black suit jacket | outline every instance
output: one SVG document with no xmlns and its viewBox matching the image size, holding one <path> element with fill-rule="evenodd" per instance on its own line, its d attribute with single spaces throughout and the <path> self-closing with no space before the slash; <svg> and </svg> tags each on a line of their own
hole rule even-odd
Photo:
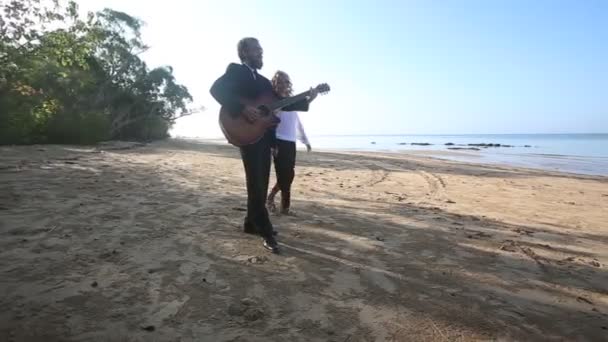
<svg viewBox="0 0 608 342">
<path fill-rule="evenodd" d="M 254 77 L 252 72 L 247 65 L 232 63 L 227 68 L 226 73 L 215 81 L 210 90 L 211 95 L 223 106 L 233 113 L 240 113 L 244 107 L 239 101 L 240 98 L 254 100 L 259 96 L 266 93 L 273 92 L 271 82 L 263 76 L 258 74 Z M 309 103 L 305 99 L 284 108 L 283 110 L 290 111 L 308 111 Z"/>
</svg>

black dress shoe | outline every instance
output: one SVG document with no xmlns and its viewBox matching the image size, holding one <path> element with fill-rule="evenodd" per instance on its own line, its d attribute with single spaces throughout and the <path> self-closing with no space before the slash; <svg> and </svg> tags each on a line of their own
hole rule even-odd
<svg viewBox="0 0 608 342">
<path fill-rule="evenodd" d="M 278 244 L 274 238 L 266 238 L 268 239 L 263 239 L 263 247 L 269 250 L 273 253 L 277 254 L 279 253 L 279 249 Z"/>
</svg>

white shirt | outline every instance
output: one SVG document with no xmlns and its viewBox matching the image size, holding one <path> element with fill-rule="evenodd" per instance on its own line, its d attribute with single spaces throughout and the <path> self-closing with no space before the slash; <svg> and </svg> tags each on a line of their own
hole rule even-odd
<svg viewBox="0 0 608 342">
<path fill-rule="evenodd" d="M 308 139 L 305 133 L 302 125 L 298 115 L 296 111 L 282 111 L 277 114 L 281 120 L 276 129 L 276 138 L 287 141 L 296 142 L 296 140 L 300 140 L 303 144 L 308 145 L 309 143 Z"/>
</svg>

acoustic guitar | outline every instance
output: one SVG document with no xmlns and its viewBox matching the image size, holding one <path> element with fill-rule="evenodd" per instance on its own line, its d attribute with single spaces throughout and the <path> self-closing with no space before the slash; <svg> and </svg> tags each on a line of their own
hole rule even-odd
<svg viewBox="0 0 608 342">
<path fill-rule="evenodd" d="M 311 90 L 283 99 L 279 99 L 272 93 L 264 94 L 253 100 L 241 99 L 240 103 L 244 105 L 255 106 L 260 112 L 260 118 L 252 122 L 248 121 L 241 113 L 233 113 L 222 106 L 219 117 L 219 123 L 223 133 L 229 143 L 235 146 L 240 147 L 256 143 L 262 138 L 268 129 L 279 124 L 280 119 L 274 114 L 283 108 L 298 102 L 310 95 Z M 323 83 L 314 88 L 320 94 L 326 94 L 330 89 L 329 84 Z"/>
</svg>

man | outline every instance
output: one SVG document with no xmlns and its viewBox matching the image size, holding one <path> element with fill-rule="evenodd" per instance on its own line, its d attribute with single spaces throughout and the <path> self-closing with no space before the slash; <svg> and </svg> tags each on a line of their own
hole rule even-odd
<svg viewBox="0 0 608 342">
<path fill-rule="evenodd" d="M 269 80 L 256 72 L 263 67 L 263 50 L 256 38 L 247 37 L 240 40 L 237 46 L 238 54 L 242 64 L 230 63 L 224 75 L 215 81 L 210 90 L 213 97 L 223 106 L 233 113 L 239 113 L 252 123 L 259 118 L 261 114 L 257 108 L 243 105 L 239 100 L 244 99 L 253 100 L 264 94 L 272 92 L 272 86 Z M 265 204 L 269 181 L 271 157 L 271 146 L 274 140 L 274 130 L 269 130 L 266 135 L 255 144 L 245 146 L 240 148 L 241 155 L 245 171 L 247 188 L 247 213 L 244 223 L 244 229 L 245 233 L 262 235 L 263 240 L 263 246 L 274 253 L 279 253 L 278 245 L 275 238 L 276 234 L 270 221 Z M 283 110 L 302 111 L 308 111 L 308 100 L 306 99 L 287 107 Z"/>
</svg>

